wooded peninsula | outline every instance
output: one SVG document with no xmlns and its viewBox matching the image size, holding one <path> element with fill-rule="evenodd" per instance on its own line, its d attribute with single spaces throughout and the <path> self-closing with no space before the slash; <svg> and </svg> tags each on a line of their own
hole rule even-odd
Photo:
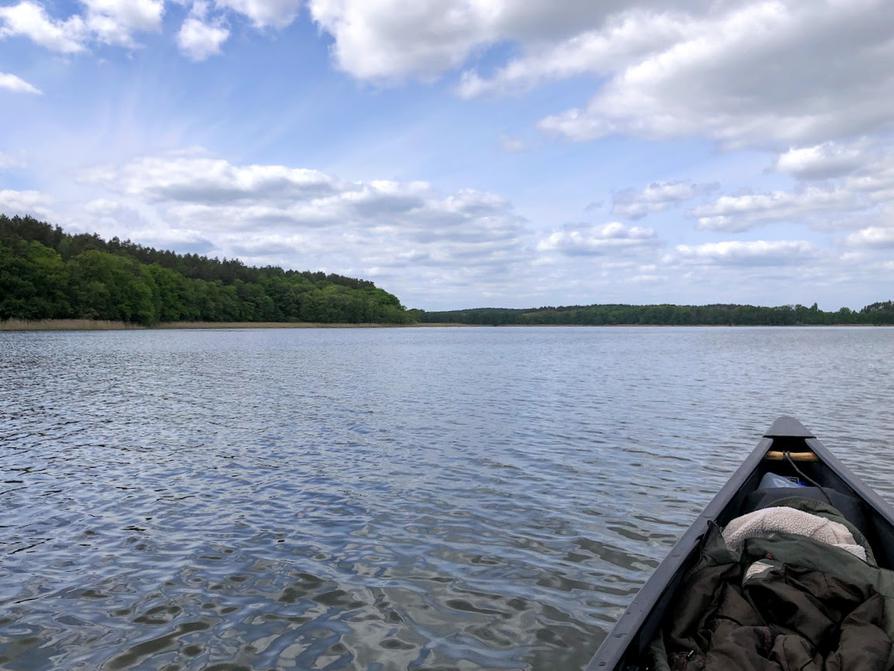
<svg viewBox="0 0 894 671">
<path fill-rule="evenodd" d="M 87 319 L 153 325 L 164 322 L 290 322 L 406 324 L 413 320 L 395 296 L 375 286 L 372 282 L 319 272 L 298 272 L 275 267 L 252 268 L 235 259 L 219 259 L 159 250 L 115 238 L 107 241 L 94 234 L 67 234 L 61 229 L 29 217 L 0 217 L 0 320 Z"/>
<path fill-rule="evenodd" d="M 73 234 L 31 217 L 0 215 L 0 321 L 73 320 L 104 321 L 146 326 L 182 322 L 212 324 L 255 323 L 259 325 L 312 323 L 329 324 L 437 325 L 442 324 L 508 326 L 541 325 L 727 325 L 775 326 L 792 325 L 894 325 L 894 301 L 877 302 L 857 310 L 822 311 L 816 306 L 790 305 L 771 307 L 729 304 L 702 305 L 638 305 L 606 304 L 519 309 L 487 308 L 431 312 L 403 307 L 397 297 L 365 280 L 318 272 L 286 270 L 275 266 L 251 267 L 236 259 L 220 259 L 156 249 L 116 238 L 106 240 L 95 234 Z"/>
</svg>

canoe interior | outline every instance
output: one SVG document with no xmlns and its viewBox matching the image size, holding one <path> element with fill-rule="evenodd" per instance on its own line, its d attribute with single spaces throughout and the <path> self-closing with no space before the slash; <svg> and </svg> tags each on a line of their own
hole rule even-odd
<svg viewBox="0 0 894 671">
<path fill-rule="evenodd" d="M 812 451 L 819 459 L 813 462 L 797 462 L 798 469 L 823 487 L 838 491 L 860 500 L 865 518 L 864 532 L 880 566 L 894 569 L 894 510 L 855 476 L 797 421 L 790 418 L 781 418 L 773 427 L 676 545 L 635 598 L 587 666 L 587 671 L 605 671 L 609 669 L 632 671 L 646 668 L 643 654 L 659 629 L 676 590 L 684 574 L 697 560 L 700 542 L 711 521 L 723 526 L 736 517 L 749 511 L 743 505 L 748 495 L 756 489 L 765 472 L 794 476 L 798 475 L 786 461 L 767 461 L 764 456 L 771 450 L 795 452 Z M 780 435 L 772 430 L 778 425 L 792 435 Z"/>
</svg>

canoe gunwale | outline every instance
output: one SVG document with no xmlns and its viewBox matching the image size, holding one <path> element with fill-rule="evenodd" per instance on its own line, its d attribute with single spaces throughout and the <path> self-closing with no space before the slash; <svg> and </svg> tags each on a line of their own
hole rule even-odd
<svg viewBox="0 0 894 671">
<path fill-rule="evenodd" d="M 862 499 L 870 512 L 886 523 L 876 530 L 878 549 L 894 551 L 894 509 L 860 480 L 796 419 L 782 416 L 776 422 L 674 546 L 640 590 L 612 630 L 606 637 L 586 667 L 586 671 L 603 671 L 619 669 L 630 652 L 640 654 L 659 630 L 664 613 L 686 571 L 696 561 L 696 551 L 711 523 L 724 524 L 730 520 L 721 519 L 724 513 L 739 509 L 745 495 L 754 489 L 767 453 L 773 448 L 787 451 L 791 447 L 797 447 L 797 451 L 811 450 L 817 457 L 816 462 L 803 464 L 826 469 L 858 498 Z M 894 562 L 894 555 L 887 556 L 888 562 Z M 738 497 L 738 505 L 731 506 Z M 753 478 L 752 486 L 746 487 Z"/>
<path fill-rule="evenodd" d="M 634 598 L 630 605 L 603 642 L 587 666 L 585 671 L 601 671 L 615 668 L 629 647 L 632 639 L 642 628 L 648 615 L 652 612 L 658 601 L 667 593 L 668 598 L 672 590 L 666 589 L 682 577 L 683 569 L 692 553 L 699 545 L 710 524 L 715 521 L 755 471 L 773 443 L 773 439 L 764 437 L 678 541 Z"/>
</svg>

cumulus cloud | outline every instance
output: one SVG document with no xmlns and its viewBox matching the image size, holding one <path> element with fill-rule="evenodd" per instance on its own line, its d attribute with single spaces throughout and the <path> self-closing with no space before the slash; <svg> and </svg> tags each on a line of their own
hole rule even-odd
<svg viewBox="0 0 894 671">
<path fill-rule="evenodd" d="M 18 93 L 27 93 L 39 96 L 42 92 L 36 87 L 17 76 L 13 74 L 0 72 L 0 89 L 4 89 L 10 91 Z"/>
<path fill-rule="evenodd" d="M 629 67 L 615 76 L 586 107 L 544 120 L 543 126 L 580 140 L 615 132 L 633 132 L 654 136 L 705 132 L 731 144 L 756 143 L 828 137 L 878 127 L 888 122 L 887 93 L 878 99 L 879 91 L 891 92 L 892 76 L 873 62 L 879 52 L 890 53 L 890 26 L 886 32 L 877 29 L 892 19 L 883 2 L 854 4 L 776 3 L 754 3 L 721 18 L 702 21 L 688 39 Z M 839 31 L 849 39 L 835 39 L 833 31 Z M 856 33 L 867 42 L 850 39 Z M 778 66 L 784 52 L 785 67 Z"/>
<path fill-rule="evenodd" d="M 821 141 L 875 130 L 889 124 L 894 93 L 894 72 L 881 64 L 894 56 L 894 16 L 885 0 L 863 0 L 851 3 L 819 3 L 776 0 L 738 3 L 722 14 L 712 13 L 694 19 L 683 39 L 615 72 L 587 106 L 543 119 L 542 127 L 573 139 L 584 140 L 614 133 L 630 133 L 653 137 L 694 134 L 710 136 L 729 145 L 771 146 L 782 143 Z"/>
<path fill-rule="evenodd" d="M 767 193 L 721 196 L 713 202 L 693 209 L 698 221 L 698 227 L 703 230 L 730 232 L 742 232 L 770 222 L 799 222 L 808 223 L 818 218 L 851 213 L 868 207 L 850 189 L 809 187 L 802 190 L 789 192 L 777 191 Z"/>
<path fill-rule="evenodd" d="M 872 157 L 866 141 L 848 144 L 834 142 L 827 142 L 811 146 L 791 148 L 778 156 L 775 167 L 780 172 L 786 173 L 802 180 L 820 180 L 847 175 L 867 166 Z"/>
<path fill-rule="evenodd" d="M 136 45 L 133 35 L 138 32 L 154 32 L 160 30 L 164 9 L 164 0 L 80 0 L 86 9 L 85 22 L 87 28 L 98 42 L 132 48 Z"/>
<path fill-rule="evenodd" d="M 653 53 L 662 46 L 669 46 L 685 37 L 689 20 L 686 16 L 661 13 L 656 15 L 642 9 L 635 9 L 608 18 L 604 27 L 586 31 L 555 43 L 548 42 L 529 49 L 525 55 L 502 66 L 492 75 L 484 76 L 474 69 L 463 72 L 457 91 L 461 97 L 470 98 L 489 93 L 505 93 L 525 90 L 544 82 L 584 74 L 609 74 L 641 57 Z"/>
<path fill-rule="evenodd" d="M 773 146 L 815 144 L 885 127 L 890 123 L 894 93 L 894 72 L 885 64 L 894 59 L 894 13 L 886 0 L 820 3 L 797 0 L 740 0 L 732 2 L 581 2 L 577 0 L 532 0 L 528 2 L 457 0 L 425 0 L 409 4 L 389 0 L 309 0 L 310 15 L 334 40 L 332 51 L 337 66 L 360 79 L 385 80 L 412 77 L 431 79 L 461 66 L 495 46 L 512 45 L 514 55 L 490 73 L 475 67 L 464 71 L 456 90 L 464 97 L 521 90 L 557 79 L 583 75 L 593 76 L 595 94 L 587 105 L 545 117 L 540 127 L 577 141 L 618 133 L 656 137 L 706 135 L 729 145 Z"/>
<path fill-rule="evenodd" d="M 333 54 L 339 67 L 354 76 L 363 79 L 433 78 L 464 63 L 469 57 L 506 42 L 520 44 L 545 57 L 553 48 L 582 33 L 600 28 L 610 19 L 609 32 L 625 33 L 631 42 L 624 46 L 622 36 L 604 38 L 609 44 L 603 46 L 598 35 L 592 40 L 581 37 L 579 50 L 587 52 L 579 58 L 573 45 L 569 49 L 579 61 L 618 59 L 617 53 L 635 52 L 640 44 L 659 38 L 659 30 L 642 36 L 615 15 L 626 13 L 631 3 L 620 0 L 596 2 L 582 0 L 424 0 L 408 3 L 395 0 L 309 0 L 310 16 L 334 38 Z M 518 77 L 525 82 L 516 82 L 509 72 L 498 85 L 471 71 L 460 90 L 464 95 L 475 95 L 486 89 L 529 85 L 530 81 L 551 76 L 550 68 L 558 68 L 561 74 L 569 70 L 581 70 L 583 66 L 559 64 L 561 54 L 556 54 L 551 64 L 538 65 L 544 74 Z M 659 12 L 676 4 L 671 0 L 639 0 L 637 8 Z M 692 0 L 688 6 L 697 9 L 710 4 L 703 0 Z"/>
<path fill-rule="evenodd" d="M 540 232 L 500 195 L 466 188 L 443 193 L 425 181 L 347 180 L 315 169 L 271 164 L 242 164 L 195 152 L 147 157 L 90 171 L 79 190 L 93 199 L 82 205 L 66 204 L 75 215 L 63 219 L 76 230 L 93 230 L 165 248 L 239 258 L 251 264 L 273 264 L 302 269 L 316 269 L 366 277 L 397 293 L 406 304 L 436 309 L 479 304 L 523 305 L 556 302 L 717 300 L 716 287 L 736 287 L 723 294 L 729 300 L 767 300 L 760 296 L 795 296 L 790 269 L 798 267 L 798 277 L 829 283 L 872 282 L 865 274 L 884 272 L 886 233 L 865 230 L 833 243 L 842 245 L 837 251 L 820 240 L 770 240 L 667 244 L 654 229 L 617 222 L 598 225 L 580 223 Z M 2 193 L 0 207 L 40 214 L 48 206 L 39 193 Z M 850 249 L 847 259 L 838 252 Z"/>
<path fill-rule="evenodd" d="M 854 276 L 853 261 L 840 259 L 833 250 L 815 240 L 732 240 L 667 246 L 654 229 L 617 222 L 596 225 L 581 223 L 539 233 L 504 197 L 466 188 L 444 194 L 425 181 L 347 180 L 315 169 L 271 164 L 241 164 L 194 152 L 154 156 L 92 170 L 84 187 L 105 193 L 84 209 L 86 218 L 103 231 L 164 247 L 243 258 L 246 262 L 318 269 L 368 277 L 400 295 L 406 303 L 428 307 L 455 307 L 462 304 L 530 304 L 557 299 L 592 302 L 613 294 L 628 300 L 683 300 L 700 295 L 698 287 L 747 285 L 753 297 L 763 288 L 790 281 L 790 268 L 797 266 L 800 273 L 822 273 L 823 282 L 841 281 Z M 846 247 L 864 255 L 859 268 L 878 268 L 878 233 L 849 238 Z M 670 195 L 681 199 L 687 190 L 669 189 Z M 664 191 L 654 184 L 653 195 Z"/>
<path fill-rule="evenodd" d="M 795 189 L 752 194 L 724 195 L 693 210 L 701 230 L 740 232 L 773 222 L 803 223 L 819 229 L 874 226 L 887 217 L 886 213 L 894 202 L 894 153 L 883 135 L 872 139 L 864 138 L 851 142 L 828 142 L 801 147 L 791 147 L 777 156 L 774 169 L 797 179 Z"/>
<path fill-rule="evenodd" d="M 162 237 L 184 229 L 202 241 L 210 241 L 218 253 L 241 256 L 255 263 L 281 263 L 294 267 L 324 268 L 386 279 L 396 276 L 420 293 L 436 285 L 491 285 L 512 275 L 509 270 L 525 263 L 531 254 L 527 224 L 508 201 L 494 194 L 468 189 L 442 194 L 425 182 L 400 182 L 388 180 L 348 181 L 316 170 L 278 165 L 241 165 L 205 156 L 152 156 L 118 166 L 107 166 L 88 173 L 86 182 L 111 194 L 105 200 L 133 202 Z M 410 263 L 418 283 L 411 283 L 403 272 Z"/>
<path fill-rule="evenodd" d="M 894 150 L 887 153 L 879 152 L 869 156 L 859 169 L 854 171 L 845 178 L 835 182 L 856 193 L 864 195 L 873 202 L 879 204 L 894 203 Z"/>
<path fill-rule="evenodd" d="M 487 40 L 486 9 L 481 3 L 455 2 L 441 3 L 436 0 L 424 0 L 408 3 L 391 0 L 311 0 L 309 7 L 314 20 L 335 39 L 332 50 L 337 66 L 360 79 L 394 79 L 410 75 L 431 78 L 464 62 L 471 50 Z"/>
<path fill-rule="evenodd" d="M 874 249 L 894 247 L 894 227 L 870 226 L 853 233 L 847 239 L 848 244 L 860 247 L 866 247 Z"/>
<path fill-rule="evenodd" d="M 83 42 L 87 33 L 87 27 L 82 17 L 76 15 L 64 20 L 56 20 L 49 17 L 43 7 L 37 3 L 26 0 L 14 5 L 0 7 L 0 37 L 25 37 L 46 48 L 62 53 L 76 53 L 84 50 Z"/>
<path fill-rule="evenodd" d="M 809 242 L 801 240 L 756 240 L 752 241 L 728 241 L 707 243 L 692 245 L 676 245 L 675 256 L 678 261 L 724 265 L 786 265 L 802 263 L 806 259 L 810 259 L 818 255 L 815 246 Z"/>
<path fill-rule="evenodd" d="M 85 51 L 90 41 L 131 48 L 137 47 L 134 37 L 135 32 L 160 31 L 164 7 L 164 0 L 80 0 L 84 10 L 82 14 L 75 14 L 65 19 L 57 19 L 49 16 L 43 6 L 30 0 L 21 0 L 18 4 L 0 7 L 0 37 L 24 37 L 50 50 L 65 54 L 71 54 Z"/>
<path fill-rule="evenodd" d="M 180 202 L 206 206 L 216 206 L 231 203 L 269 206 L 275 208 L 284 208 L 335 194 L 340 188 L 348 188 L 336 179 L 316 170 L 275 165 L 236 165 L 222 159 L 187 155 L 177 156 L 145 157 L 121 166 L 101 167 L 87 174 L 88 181 L 112 184 L 117 180 L 120 188 L 130 195 L 142 196 L 155 201 Z"/>
<path fill-rule="evenodd" d="M 569 256 L 588 255 L 601 255 L 639 249 L 656 245 L 658 241 L 655 231 L 649 228 L 639 227 L 629 227 L 617 221 L 601 225 L 571 225 L 550 234 L 538 243 L 538 250 L 548 252 L 558 252 Z"/>
<path fill-rule="evenodd" d="M 680 181 L 673 182 L 659 182 L 653 183 L 638 191 L 629 189 L 615 193 L 613 197 L 612 212 L 620 216 L 630 219 L 638 219 L 650 214 L 662 211 L 713 190 L 716 185 L 706 185 Z"/>
<path fill-rule="evenodd" d="M 180 49 L 188 58 L 197 62 L 203 61 L 213 55 L 220 53 L 222 45 L 229 38 L 230 32 L 221 19 L 209 19 L 207 4 L 203 2 L 194 2 L 191 12 L 183 22 L 177 36 L 177 42 Z"/>
<path fill-rule="evenodd" d="M 0 189 L 0 212 L 9 216 L 18 215 L 27 215 L 43 217 L 53 216 L 50 207 L 50 198 L 39 191 L 29 190 L 20 191 L 16 190 Z"/>
<path fill-rule="evenodd" d="M 136 39 L 138 33 L 159 32 L 162 28 L 166 0 L 78 0 L 81 11 L 63 19 L 50 16 L 44 6 L 34 0 L 19 0 L 18 4 L 0 7 L 0 38 L 24 37 L 50 50 L 65 54 L 84 52 L 96 44 L 104 44 L 133 49 L 140 46 Z M 170 0 L 190 9 L 176 36 L 178 46 L 185 55 L 193 60 L 200 61 L 218 53 L 230 34 L 222 16 L 223 12 L 244 16 L 257 28 L 285 28 L 297 18 L 301 4 L 300 0 Z M 209 17 L 211 7 L 218 11 L 216 17 Z"/>
</svg>

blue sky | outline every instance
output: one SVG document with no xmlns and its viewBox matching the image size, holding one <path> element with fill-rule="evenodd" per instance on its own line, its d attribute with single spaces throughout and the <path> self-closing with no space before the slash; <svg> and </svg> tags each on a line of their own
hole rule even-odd
<svg viewBox="0 0 894 671">
<path fill-rule="evenodd" d="M 0 0 L 0 212 L 34 214 L 72 230 L 118 235 L 156 246 L 366 277 L 395 293 L 409 306 L 433 309 L 489 305 L 514 306 L 607 302 L 696 302 L 813 303 L 829 308 L 854 307 L 894 296 L 894 149 L 890 143 L 894 101 L 894 14 L 885 0 L 694 0 L 688 1 L 488 0 L 276 0 Z"/>
</svg>

